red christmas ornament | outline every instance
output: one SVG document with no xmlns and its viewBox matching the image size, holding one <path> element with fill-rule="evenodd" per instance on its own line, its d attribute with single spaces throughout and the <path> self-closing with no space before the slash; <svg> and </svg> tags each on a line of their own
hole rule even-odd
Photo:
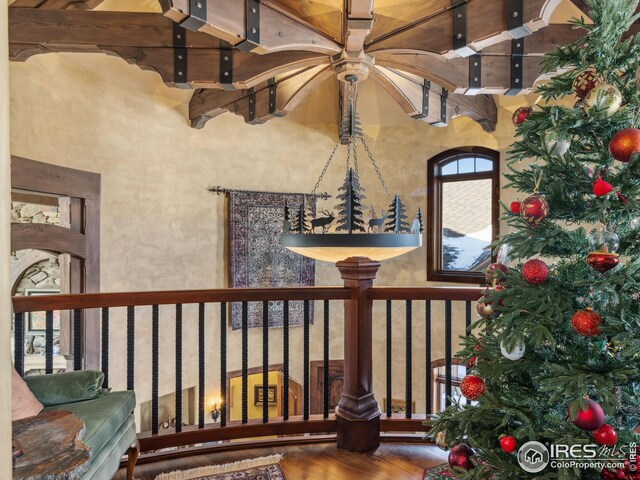
<svg viewBox="0 0 640 480">
<path fill-rule="evenodd" d="M 580 409 L 575 416 L 572 416 L 570 411 L 570 420 L 579 428 L 589 431 L 597 430 L 604 425 L 605 419 L 605 415 L 601 406 L 596 402 L 590 399 L 587 402 L 587 409 L 585 410 Z"/>
<path fill-rule="evenodd" d="M 520 107 L 513 113 L 512 120 L 515 127 L 523 123 L 529 116 L 533 112 L 533 108 L 529 107 Z"/>
<path fill-rule="evenodd" d="M 616 468 L 612 470 L 605 468 L 601 471 L 601 479 L 606 480 L 640 480 L 640 470 L 637 459 L 640 459 L 640 447 L 636 447 L 636 459 L 633 470 L 631 470 L 631 462 L 626 458 L 623 463 L 624 467 L 622 468 Z"/>
<path fill-rule="evenodd" d="M 496 283 L 501 284 L 505 279 L 503 274 L 509 273 L 508 267 L 500 263 L 491 263 L 485 271 L 485 275 L 486 281 L 489 285 L 493 285 Z"/>
<path fill-rule="evenodd" d="M 632 155 L 637 152 L 640 152 L 640 129 L 634 128 L 629 128 L 616 133 L 610 142 L 609 147 L 611 155 L 617 160 L 625 163 L 630 161 Z"/>
<path fill-rule="evenodd" d="M 603 321 L 600 314 L 590 309 L 576 311 L 572 318 L 572 325 L 576 332 L 582 335 L 589 337 L 598 336 L 601 332 L 600 327 Z"/>
<path fill-rule="evenodd" d="M 521 217 L 527 221 L 531 227 L 537 226 L 547 218 L 550 209 L 547 200 L 542 196 L 538 194 L 535 194 L 525 199 L 522 203 L 521 212 Z"/>
<path fill-rule="evenodd" d="M 596 70 L 592 68 L 588 68 L 580 73 L 576 78 L 573 83 L 572 87 L 575 93 L 579 98 L 584 99 L 592 89 L 599 85 L 603 83 L 603 79 L 597 74 Z"/>
<path fill-rule="evenodd" d="M 515 201 L 510 203 L 510 211 L 515 214 L 519 215 L 521 213 L 521 209 L 522 203 L 519 201 Z"/>
<path fill-rule="evenodd" d="M 543 283 L 547 281 L 549 277 L 549 268 L 545 262 L 541 260 L 537 259 L 533 259 L 526 261 L 522 268 L 522 275 L 525 281 L 531 284 L 538 285 Z"/>
<path fill-rule="evenodd" d="M 470 374 L 465 376 L 462 380 L 460 384 L 460 389 L 463 396 L 471 401 L 475 401 L 486 393 L 486 384 L 484 380 L 479 376 Z"/>
<path fill-rule="evenodd" d="M 474 355 L 468 360 L 466 364 L 467 368 L 471 369 L 477 366 L 477 356 Z"/>
<path fill-rule="evenodd" d="M 605 424 L 598 429 L 593 433 L 594 440 L 599 444 L 605 446 L 616 446 L 618 439 L 618 433 L 611 425 Z"/>
<path fill-rule="evenodd" d="M 614 186 L 608 182 L 602 179 L 601 175 L 596 181 L 593 186 L 593 191 L 596 196 L 601 197 L 606 195 L 610 193 L 614 190 Z"/>
<path fill-rule="evenodd" d="M 619 264 L 619 254 L 610 253 L 605 251 L 600 251 L 598 252 L 592 252 L 588 254 L 587 259 L 587 263 L 593 268 L 598 271 L 602 274 L 610 270 Z"/>
<path fill-rule="evenodd" d="M 517 447 L 517 439 L 513 436 L 502 435 L 499 440 L 502 450 L 506 452 L 507 453 L 511 453 L 515 451 Z"/>
<path fill-rule="evenodd" d="M 472 449 L 466 444 L 462 443 L 457 445 L 452 448 L 449 454 L 448 458 L 448 462 L 451 468 L 461 468 L 465 470 L 469 470 L 474 468 L 475 466 L 472 461 L 471 458 L 474 454 Z"/>
</svg>

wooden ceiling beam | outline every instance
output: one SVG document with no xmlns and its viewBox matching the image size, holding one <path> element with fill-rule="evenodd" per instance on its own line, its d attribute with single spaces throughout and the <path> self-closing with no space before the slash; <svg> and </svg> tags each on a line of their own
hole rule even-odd
<svg viewBox="0 0 640 480">
<path fill-rule="evenodd" d="M 9 13 L 9 35 L 10 43 L 34 44 L 81 45 L 103 45 L 146 48 L 151 47 L 172 47 L 177 43 L 174 37 L 174 22 L 158 13 L 111 12 L 107 11 L 47 10 L 23 8 L 10 8 Z M 188 48 L 220 48 L 220 41 L 208 35 L 196 32 L 186 31 L 183 45 Z"/>
<path fill-rule="evenodd" d="M 366 45 L 365 50 L 367 54 L 387 50 L 405 53 L 428 52 L 440 54 L 448 58 L 471 55 L 493 45 L 515 38 L 520 38 L 548 25 L 551 14 L 561 0 L 530 0 L 525 3 L 523 12 L 509 12 L 507 0 L 472 0 L 447 3 L 440 0 L 434 3 L 434 13 L 409 25 L 371 40 Z M 522 21 L 514 25 L 509 19 L 521 17 Z M 460 30 L 458 34 L 453 33 Z"/>
<path fill-rule="evenodd" d="M 220 49 L 220 41 L 208 35 L 179 28 L 175 31 L 175 23 L 160 14 L 87 11 L 64 11 L 12 8 L 9 13 L 10 59 L 24 61 L 32 55 L 53 52 L 74 52 L 114 54 L 143 69 L 157 72 L 168 85 L 195 88 L 249 88 L 271 77 L 297 69 L 329 63 L 328 56 L 314 52 L 296 51 L 261 55 L 235 50 Z M 231 60 L 231 78 L 221 79 L 220 59 L 228 55 Z M 182 40 L 186 46 L 177 45 L 176 32 L 185 36 Z M 185 63 L 176 62 L 181 55 Z"/>
<path fill-rule="evenodd" d="M 200 31 L 225 41 L 241 49 L 261 54 L 283 51 L 300 50 L 322 53 L 328 55 L 335 55 L 343 49 L 337 42 L 283 13 L 257 1 L 231 0 L 202 0 L 205 8 L 198 12 L 190 12 L 190 0 L 159 0 L 165 15 L 172 20 L 188 29 Z M 198 16 L 204 12 L 204 19 Z"/>
<path fill-rule="evenodd" d="M 480 124 L 485 131 L 490 132 L 495 131 L 497 123 L 497 107 L 492 96 L 484 95 L 468 96 L 450 93 L 445 89 L 438 85 L 414 75 L 378 66 L 372 73 L 372 77 L 396 100 L 406 114 L 415 119 L 437 126 L 446 126 L 450 120 L 458 116 L 467 116 Z"/>
<path fill-rule="evenodd" d="M 387 67 L 407 72 L 442 86 L 453 93 L 462 94 L 468 93 L 477 94 L 506 94 L 511 88 L 511 56 L 481 56 L 481 72 L 479 80 L 479 87 L 473 87 L 470 83 L 470 63 L 474 61 L 475 57 L 467 58 L 458 58 L 447 60 L 435 55 L 415 54 L 389 54 L 385 52 L 375 54 L 376 66 Z M 519 93 L 530 93 L 536 80 L 541 77 L 539 65 L 541 58 L 537 56 L 526 56 L 522 58 L 523 68 L 523 78 Z"/>
<path fill-rule="evenodd" d="M 305 69 L 298 73 L 280 78 L 273 78 L 256 85 L 253 89 L 233 91 L 227 91 L 207 89 L 196 90 L 189 104 L 189 117 L 192 127 L 200 129 L 212 118 L 229 111 L 243 117 L 247 123 L 254 124 L 263 123 L 273 118 L 284 116 L 294 109 L 319 83 L 334 75 L 328 65 Z"/>
<path fill-rule="evenodd" d="M 372 28 L 373 24 L 373 12 L 374 0 L 347 0 L 346 24 L 346 28 L 344 44 L 344 48 L 349 52 L 361 52 L 364 48 L 365 40 Z"/>
<path fill-rule="evenodd" d="M 43 9 L 64 10 L 68 9 L 73 10 L 91 10 L 97 7 L 105 1 L 103 0 L 14 0 L 13 2 L 9 2 L 9 6 L 13 8 L 36 8 Z"/>
</svg>

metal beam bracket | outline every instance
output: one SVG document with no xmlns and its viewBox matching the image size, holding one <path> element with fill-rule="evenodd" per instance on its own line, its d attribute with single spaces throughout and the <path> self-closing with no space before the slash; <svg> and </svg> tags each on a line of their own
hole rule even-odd
<svg viewBox="0 0 640 480">
<path fill-rule="evenodd" d="M 424 118 L 429 116 L 429 112 L 430 110 L 429 106 L 430 96 L 431 82 L 428 80 L 424 80 L 422 88 L 422 114 L 418 118 Z"/>
<path fill-rule="evenodd" d="M 185 48 L 186 42 L 186 30 L 181 26 L 177 24 L 173 24 L 174 66 L 174 82 L 178 87 L 187 89 L 192 87 L 187 84 L 188 72 L 188 49 Z"/>
<path fill-rule="evenodd" d="M 236 46 L 238 48 L 244 51 L 251 51 L 260 45 L 260 4 L 259 0 L 246 0 L 246 22 L 245 40 Z"/>
<path fill-rule="evenodd" d="M 276 111 L 277 105 L 276 107 L 277 97 L 277 84 L 274 77 L 268 80 L 269 96 L 269 109 L 268 107 L 269 114 L 273 115 Z"/>
<path fill-rule="evenodd" d="M 220 82 L 225 89 L 232 89 L 233 79 L 233 51 L 230 49 L 220 49 L 220 63 L 219 61 L 220 68 Z"/>
<path fill-rule="evenodd" d="M 256 96 L 255 92 L 253 88 L 249 88 L 248 92 L 249 110 L 249 117 L 248 119 L 249 123 L 253 122 L 256 118 Z"/>
<path fill-rule="evenodd" d="M 524 0 L 507 0 L 507 31 L 514 39 L 522 38 L 531 34 L 532 33 L 524 24 Z"/>
<path fill-rule="evenodd" d="M 482 56 L 478 54 L 469 57 L 469 89 L 467 90 L 467 94 L 477 94 L 482 87 Z"/>
<path fill-rule="evenodd" d="M 444 125 L 448 124 L 447 123 L 447 106 L 448 90 L 443 88 L 442 90 L 441 97 L 441 123 Z"/>
<path fill-rule="evenodd" d="M 197 31 L 207 23 L 207 0 L 189 0 L 189 12 L 188 16 L 180 25 L 185 28 L 192 31 Z"/>
<path fill-rule="evenodd" d="M 459 4 L 459 0 L 453 0 L 454 9 L 452 9 L 453 19 L 453 50 L 461 57 L 467 57 L 476 53 L 473 49 L 468 46 L 467 39 L 467 22 L 468 18 L 467 11 L 467 2 L 465 1 Z"/>
<path fill-rule="evenodd" d="M 516 95 L 521 93 L 523 89 L 524 79 L 523 77 L 524 73 L 523 63 L 524 57 L 524 38 L 512 40 L 512 48 L 510 66 L 510 89 L 505 95 Z"/>
</svg>

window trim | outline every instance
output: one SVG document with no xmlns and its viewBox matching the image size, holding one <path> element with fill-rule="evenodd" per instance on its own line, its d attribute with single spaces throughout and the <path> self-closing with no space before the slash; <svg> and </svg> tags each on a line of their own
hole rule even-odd
<svg viewBox="0 0 640 480">
<path fill-rule="evenodd" d="M 436 281 L 485 285 L 485 274 L 481 272 L 459 271 L 447 271 L 442 268 L 442 192 L 442 184 L 455 181 L 461 181 L 477 179 L 492 179 L 492 212 L 491 212 L 493 240 L 499 237 L 500 225 L 499 221 L 500 211 L 499 201 L 500 197 L 500 152 L 484 147 L 461 147 L 445 151 L 429 159 L 427 163 L 428 212 L 427 219 L 427 281 Z M 436 176 L 436 170 L 443 161 L 449 160 L 458 155 L 480 155 L 490 158 L 493 163 L 493 169 L 485 172 L 466 173 L 441 176 Z M 492 256 L 492 262 L 496 258 Z"/>
</svg>

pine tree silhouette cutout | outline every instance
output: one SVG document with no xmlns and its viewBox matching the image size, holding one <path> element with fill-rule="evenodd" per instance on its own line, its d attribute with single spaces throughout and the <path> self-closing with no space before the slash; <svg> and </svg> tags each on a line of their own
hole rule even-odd
<svg viewBox="0 0 640 480">
<path fill-rule="evenodd" d="M 358 177 L 350 167 L 343 184 L 337 191 L 342 192 L 337 197 L 341 202 L 338 208 L 338 223 L 336 229 L 338 231 L 346 231 L 350 234 L 356 231 L 365 233 L 364 221 L 362 211 L 362 200 L 366 198 L 362 194 L 363 190 L 359 183 Z"/>
<path fill-rule="evenodd" d="M 290 216 L 291 216 L 290 210 L 287 201 L 285 201 L 284 213 L 283 228 L 283 234 L 287 234 L 291 233 L 292 229 L 292 225 Z"/>
<path fill-rule="evenodd" d="M 292 212 L 291 213 L 291 226 L 290 231 L 293 233 L 302 233 L 303 223 L 303 216 L 301 216 L 301 212 L 303 212 L 302 207 L 299 208 Z"/>
<path fill-rule="evenodd" d="M 418 210 L 416 220 L 417 218 L 419 229 L 418 233 L 423 233 L 424 229 L 424 225 L 423 220 L 421 208 L 419 206 Z"/>
<path fill-rule="evenodd" d="M 406 210 L 404 205 L 400 198 L 399 194 L 396 194 L 389 208 L 388 219 L 385 228 L 385 232 L 389 232 L 400 233 L 409 231 L 409 226 L 407 220 Z"/>
</svg>

